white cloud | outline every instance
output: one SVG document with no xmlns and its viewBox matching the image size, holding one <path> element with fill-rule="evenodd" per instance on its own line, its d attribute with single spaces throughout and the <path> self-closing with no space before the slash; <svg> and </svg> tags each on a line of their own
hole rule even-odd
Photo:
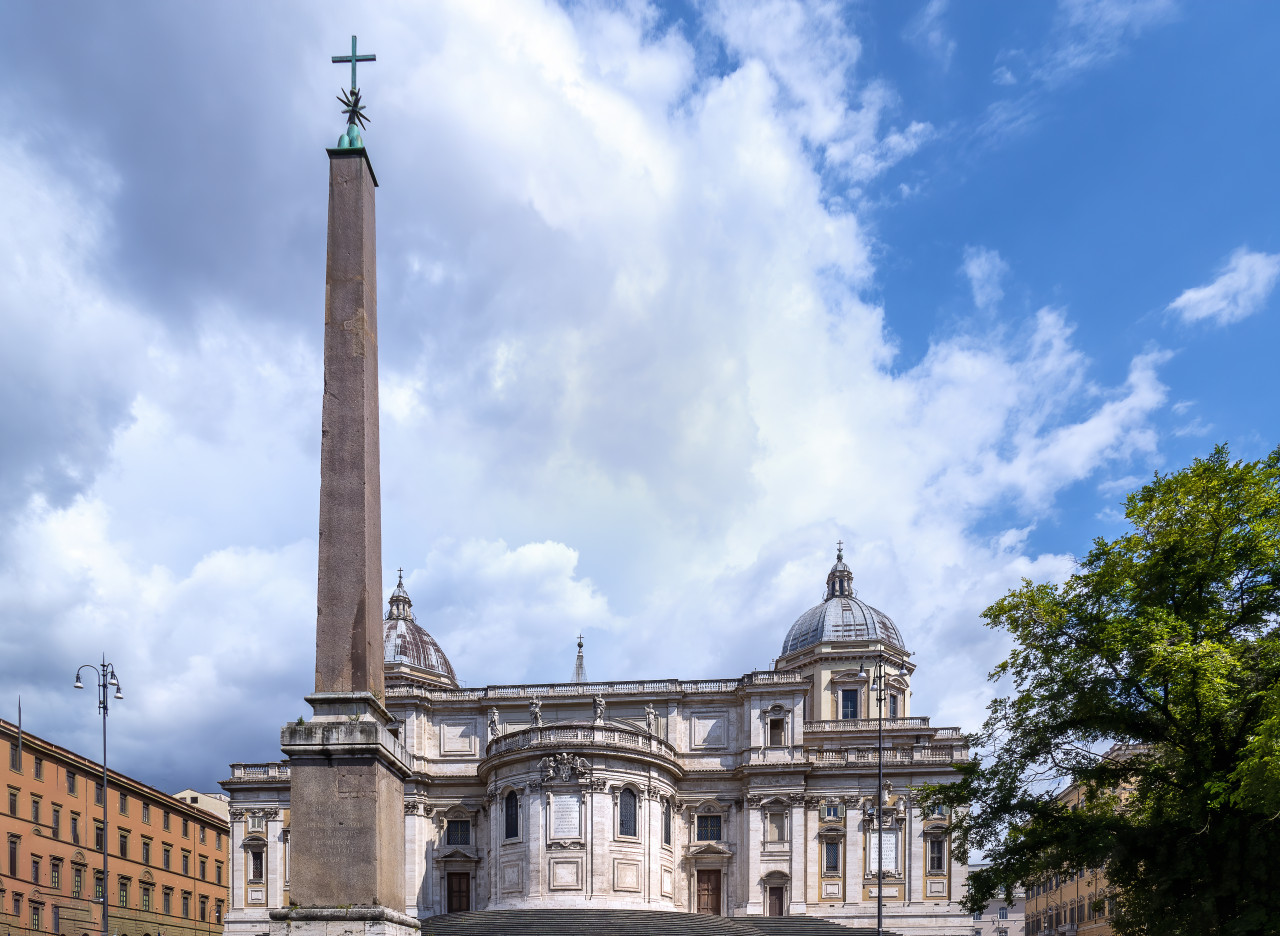
<svg viewBox="0 0 1280 936">
<path fill-rule="evenodd" d="M 962 270 L 969 281 L 975 306 L 981 309 L 988 310 L 998 305 L 1004 294 L 1001 282 L 1009 271 L 1009 267 L 996 250 L 979 246 L 966 246 L 963 256 Z"/>
<path fill-rule="evenodd" d="M 1176 312 L 1186 324 L 1208 319 L 1218 325 L 1227 325 L 1248 317 L 1262 308 L 1273 290 L 1280 275 L 1280 255 L 1249 251 L 1244 246 L 1235 250 L 1221 269 L 1214 281 L 1206 285 L 1187 289 L 1168 305 L 1167 310 Z"/>
<path fill-rule="evenodd" d="M 948 70 L 956 49 L 956 41 L 947 33 L 944 18 L 950 0 L 929 0 L 907 25 L 904 37 L 936 59 L 944 71 Z"/>
<path fill-rule="evenodd" d="M 1012 86 L 1017 84 L 1017 78 L 1008 67 L 1003 65 L 996 68 L 992 73 L 992 79 L 993 83 L 999 86 Z"/>
<path fill-rule="evenodd" d="M 1038 77 L 1050 85 L 1059 83 L 1076 74 L 1104 63 L 1120 54 L 1128 43 L 1151 27 L 1168 22 L 1177 12 L 1176 0 L 1059 0 L 1055 18 L 1054 39 L 1038 71 Z"/>
</svg>

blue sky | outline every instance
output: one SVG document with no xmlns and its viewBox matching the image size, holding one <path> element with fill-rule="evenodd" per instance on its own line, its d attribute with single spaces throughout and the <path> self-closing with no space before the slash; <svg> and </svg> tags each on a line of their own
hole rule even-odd
<svg viewBox="0 0 1280 936">
<path fill-rule="evenodd" d="M 329 62 L 356 34 L 379 61 L 360 72 L 372 124 L 365 138 L 377 171 L 385 586 L 401 565 L 418 614 L 468 685 L 568 678 L 580 629 L 593 678 L 729 676 L 770 665 L 791 622 L 816 601 L 840 537 L 863 597 L 896 619 L 918 664 L 912 711 L 974 730 L 994 689 L 984 679 L 1007 645 L 980 625 L 980 610 L 1023 577 L 1061 579 L 1094 535 L 1116 535 L 1124 492 L 1227 441 L 1239 457 L 1260 457 L 1279 441 L 1273 360 L 1278 328 L 1277 48 L 1280 14 L 1272 4 L 1102 0 L 1019 3 L 513 3 L 56 6 L 8 5 L 0 13 L 6 35 L 21 37 L 0 65 L 9 147 L 0 171 L 0 513 L 0 711 L 60 743 L 93 751 L 94 707 L 68 687 L 75 667 L 105 651 L 121 671 L 128 699 L 111 714 L 120 766 L 161 787 L 211 789 L 231 761 L 275 758 L 278 726 L 302 713 L 312 660 L 327 147 L 343 128 L 334 97 L 349 75 Z"/>
</svg>

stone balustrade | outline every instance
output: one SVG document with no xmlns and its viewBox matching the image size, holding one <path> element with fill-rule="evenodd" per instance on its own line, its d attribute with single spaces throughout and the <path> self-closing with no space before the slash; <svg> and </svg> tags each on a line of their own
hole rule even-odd
<svg viewBox="0 0 1280 936">
<path fill-rule="evenodd" d="M 808 761 L 816 766 L 874 766 L 879 762 L 878 753 L 883 749 L 883 764 L 897 766 L 917 764 L 945 764 L 968 762 L 968 749 L 962 746 L 931 746 L 890 748 L 853 748 L 834 751 L 828 750 L 808 751 Z"/>
<path fill-rule="evenodd" d="M 629 728 L 611 722 L 603 725 L 551 723 L 540 726 L 531 726 L 502 735 L 489 741 L 486 751 L 487 757 L 532 748 L 609 747 L 631 751 L 653 753 L 675 762 L 677 755 L 676 749 L 666 741 L 639 728 Z"/>
<path fill-rule="evenodd" d="M 290 769 L 287 763 L 271 762 L 265 763 L 236 763 L 231 765 L 233 780 L 256 780 L 277 779 L 288 780 L 290 776 Z"/>
<path fill-rule="evenodd" d="M 812 733 L 862 731 L 876 731 L 880 721 L 875 718 L 813 721 L 803 722 L 805 735 Z M 883 730 L 906 730 L 929 729 L 929 717 L 904 717 L 883 719 Z M 949 729 L 938 729 L 939 733 Z"/>
<path fill-rule="evenodd" d="M 700 680 L 648 680 L 501 686 L 493 686 L 470 689 L 437 689 L 428 687 L 402 686 L 387 688 L 386 700 L 427 698 L 445 702 L 495 702 L 533 699 L 589 699 L 595 697 L 625 696 L 656 697 L 711 693 L 731 693 L 747 686 L 767 685 L 771 686 L 794 685 L 799 688 L 810 682 L 808 677 L 796 672 L 757 671 L 739 678 Z"/>
</svg>

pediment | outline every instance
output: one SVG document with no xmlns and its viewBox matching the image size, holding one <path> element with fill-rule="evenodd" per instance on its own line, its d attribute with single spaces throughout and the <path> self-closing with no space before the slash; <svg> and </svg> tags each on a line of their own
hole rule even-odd
<svg viewBox="0 0 1280 936">
<path fill-rule="evenodd" d="M 477 855 L 466 849 L 456 846 L 451 846 L 449 850 L 438 856 L 436 860 L 441 862 L 448 861 L 457 861 L 476 862 L 479 860 Z"/>
<path fill-rule="evenodd" d="M 689 847 L 688 854 L 691 857 L 727 857 L 732 856 L 732 851 L 726 847 L 716 842 L 706 842 L 699 845 Z"/>
<path fill-rule="evenodd" d="M 863 683 L 867 682 L 869 677 L 867 673 L 854 670 L 848 670 L 832 675 L 830 681 L 834 683 L 853 683 L 851 682 Z"/>
</svg>

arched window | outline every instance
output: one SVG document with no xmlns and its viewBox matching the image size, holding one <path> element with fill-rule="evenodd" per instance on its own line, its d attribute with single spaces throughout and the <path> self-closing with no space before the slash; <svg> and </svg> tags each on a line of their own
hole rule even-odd
<svg viewBox="0 0 1280 936">
<path fill-rule="evenodd" d="M 662 818 L 662 840 L 664 845 L 670 846 L 672 843 L 672 813 L 670 801 L 664 803 Z"/>
<path fill-rule="evenodd" d="M 637 837 L 637 798 L 634 791 L 624 788 L 621 792 L 619 798 L 619 808 L 618 831 L 619 836 Z"/>
<path fill-rule="evenodd" d="M 512 839 L 519 837 L 519 804 L 518 797 L 515 791 L 509 791 L 505 798 L 505 839 Z"/>
</svg>

